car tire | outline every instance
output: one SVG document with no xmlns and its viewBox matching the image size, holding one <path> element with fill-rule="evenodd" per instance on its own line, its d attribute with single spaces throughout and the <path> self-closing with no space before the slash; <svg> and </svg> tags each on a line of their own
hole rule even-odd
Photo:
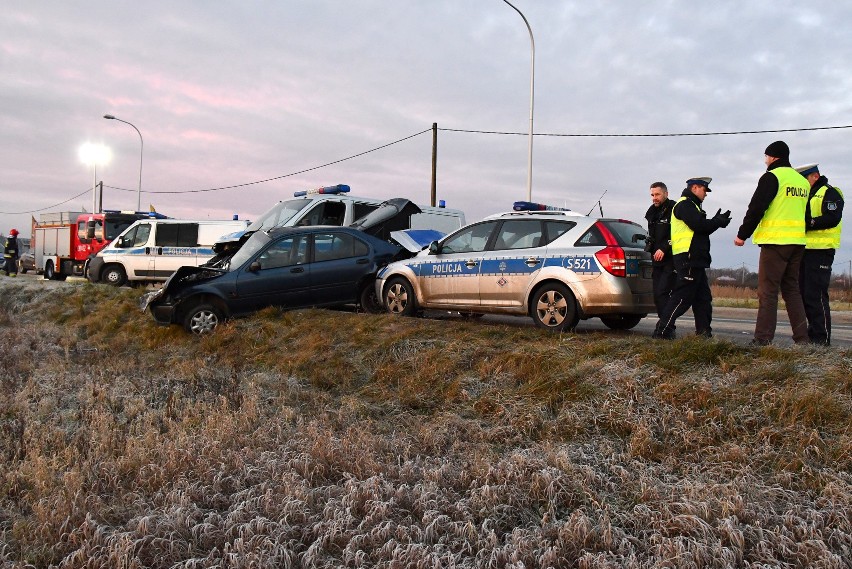
<svg viewBox="0 0 852 569">
<path fill-rule="evenodd" d="M 25 274 L 28 272 L 28 268 L 21 262 L 19 262 L 19 272 L 23 274 Z"/>
<path fill-rule="evenodd" d="M 208 303 L 198 303 L 189 310 L 185 312 L 183 323 L 185 330 L 191 334 L 202 335 L 212 333 L 219 324 L 224 321 L 223 313 L 216 307 Z"/>
<path fill-rule="evenodd" d="M 122 266 L 113 264 L 114 265 L 107 265 L 101 274 L 101 281 L 112 286 L 117 287 L 124 285 L 127 280 L 126 273 Z"/>
<path fill-rule="evenodd" d="M 383 293 L 383 304 L 387 311 L 391 313 L 406 316 L 411 316 L 415 314 L 416 310 L 416 299 L 413 287 L 407 279 L 401 277 L 397 277 L 389 281 L 385 287 Z"/>
<path fill-rule="evenodd" d="M 637 326 L 644 317 L 643 315 L 613 315 L 609 316 L 604 316 L 600 317 L 602 323 L 610 329 L 615 330 L 629 330 Z"/>
<path fill-rule="evenodd" d="M 565 285 L 558 283 L 546 283 L 535 290 L 531 298 L 530 307 L 530 315 L 533 319 L 536 326 L 540 328 L 556 332 L 572 330 L 576 327 L 579 317 L 575 297 Z"/>
<path fill-rule="evenodd" d="M 363 311 L 370 314 L 378 314 L 384 311 L 380 300 L 375 291 L 375 283 L 373 281 L 362 289 L 360 296 L 360 306 Z"/>
</svg>

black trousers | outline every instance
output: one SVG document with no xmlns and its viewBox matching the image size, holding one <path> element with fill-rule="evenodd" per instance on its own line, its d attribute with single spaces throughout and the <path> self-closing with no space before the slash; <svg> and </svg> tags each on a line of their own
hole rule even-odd
<svg viewBox="0 0 852 569">
<path fill-rule="evenodd" d="M 805 249 L 800 267 L 799 286 L 808 323 L 807 333 L 811 343 L 828 345 L 830 341 L 831 329 L 831 319 L 828 293 L 831 276 L 831 270 L 835 255 L 835 249 Z"/>
<path fill-rule="evenodd" d="M 696 333 L 711 333 L 712 309 L 712 296 L 705 268 L 678 267 L 675 286 L 657 324 L 657 331 L 662 334 L 670 334 L 674 332 L 676 319 L 681 316 L 692 306 L 695 321 Z"/>
<path fill-rule="evenodd" d="M 660 265 L 654 264 L 652 272 L 654 300 L 658 316 L 660 318 L 669 299 L 676 282 L 676 276 L 674 268 L 674 264 L 671 260 Z"/>
</svg>

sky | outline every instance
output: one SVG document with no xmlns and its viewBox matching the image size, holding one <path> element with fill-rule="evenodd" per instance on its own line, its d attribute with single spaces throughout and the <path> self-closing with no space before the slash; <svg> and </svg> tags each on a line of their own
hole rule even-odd
<svg viewBox="0 0 852 569">
<path fill-rule="evenodd" d="M 432 171 L 432 124 L 437 123 L 437 196 L 472 222 L 526 200 L 530 114 L 531 41 L 522 17 L 503 0 L 324 0 L 139 2 L 135 1 L 6 2 L 0 16 L 0 232 L 15 227 L 28 238 L 31 218 L 47 212 L 92 210 L 94 180 L 104 182 L 103 208 L 136 209 L 141 165 L 141 204 L 175 218 L 253 219 L 295 191 L 343 183 L 351 186 L 353 195 L 382 199 L 405 197 L 428 206 Z M 580 211 L 602 214 L 644 223 L 651 182 L 664 181 L 676 200 L 689 177 L 712 176 L 706 211 L 732 210 L 733 223 L 711 236 L 714 266 L 757 268 L 757 246 L 733 247 L 733 240 L 764 166 L 764 148 L 778 138 L 789 143 L 793 166 L 816 162 L 833 185 L 852 188 L 851 129 L 852 121 L 852 3 L 820 0 L 690 3 L 667 0 L 627 1 L 513 0 L 532 28 L 535 45 L 532 200 Z M 84 143 L 102 144 L 112 152 L 110 162 L 95 168 L 80 161 L 79 150 Z M 848 271 L 852 252 L 852 230 L 846 227 L 833 271 Z M 101 118 L 108 113 L 133 125 Z M 706 134 L 785 130 L 748 134 Z"/>
</svg>

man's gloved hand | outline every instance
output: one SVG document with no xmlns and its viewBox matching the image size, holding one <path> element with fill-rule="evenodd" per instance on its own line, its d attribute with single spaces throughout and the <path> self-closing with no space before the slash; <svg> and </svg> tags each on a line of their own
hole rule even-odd
<svg viewBox="0 0 852 569">
<path fill-rule="evenodd" d="M 714 216 L 713 219 L 719 226 L 721 228 L 727 227 L 731 221 L 731 214 L 730 209 L 722 214 L 721 209 L 720 208 Z"/>
</svg>

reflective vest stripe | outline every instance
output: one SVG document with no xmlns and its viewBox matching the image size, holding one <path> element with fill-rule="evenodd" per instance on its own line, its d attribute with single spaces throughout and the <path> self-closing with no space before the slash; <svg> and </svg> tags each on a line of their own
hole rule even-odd
<svg viewBox="0 0 852 569">
<path fill-rule="evenodd" d="M 806 179 L 790 167 L 780 167 L 769 171 L 775 176 L 778 182 L 778 191 L 764 214 L 753 235 L 753 243 L 758 244 L 790 244 L 805 245 L 806 241 L 805 228 L 805 214 L 810 190 L 810 186 Z"/>
<path fill-rule="evenodd" d="M 671 226 L 672 251 L 674 255 L 688 252 L 693 238 L 694 232 L 687 224 L 675 215 L 675 208 L 682 202 L 689 199 L 685 196 L 680 198 L 672 209 Z M 689 200 L 700 211 L 700 207 Z"/>
<path fill-rule="evenodd" d="M 839 249 L 841 236 L 842 222 L 835 227 L 826 229 L 808 231 L 806 234 L 806 249 Z M 823 203 L 827 186 L 822 186 L 809 201 L 810 212 L 812 217 L 817 217 L 821 216 Z M 839 188 L 835 188 L 842 199 L 843 195 Z"/>
</svg>

